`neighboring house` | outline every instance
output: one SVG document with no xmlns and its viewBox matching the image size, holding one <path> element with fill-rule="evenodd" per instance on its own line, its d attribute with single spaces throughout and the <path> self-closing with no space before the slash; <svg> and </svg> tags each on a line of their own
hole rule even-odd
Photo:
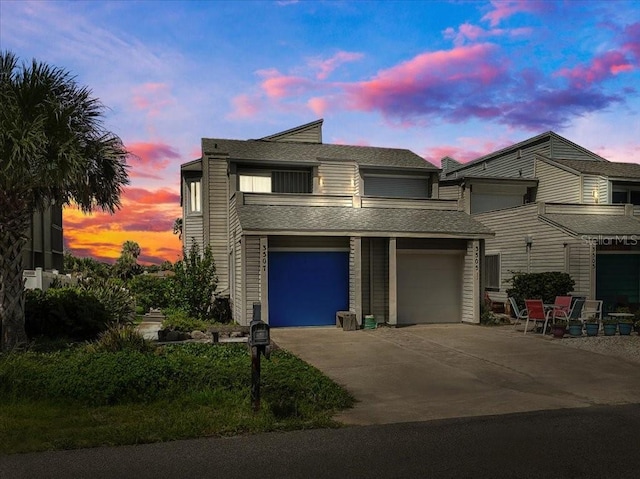
<svg viewBox="0 0 640 479">
<path fill-rule="evenodd" d="M 485 242 L 483 288 L 489 290 L 507 290 L 513 272 L 565 271 L 576 281 L 575 293 L 605 301 L 605 311 L 621 306 L 639 307 L 640 299 L 640 220 L 640 164 L 611 162 L 552 132 L 548 132 L 462 165 L 451 158 L 444 158 L 439 190 L 441 198 L 459 198 L 467 211 L 497 234 Z"/>
<path fill-rule="evenodd" d="M 63 239 L 62 216 L 62 207 L 58 205 L 54 205 L 41 212 L 34 212 L 29 230 L 26 233 L 28 239 L 23 254 L 23 266 L 25 270 L 34 270 L 38 268 L 49 271 L 54 270 L 63 271 Z"/>
<path fill-rule="evenodd" d="M 364 315 L 374 315 L 377 321 L 393 325 L 429 322 L 478 322 L 480 301 L 480 254 L 482 241 L 492 235 L 490 230 L 461 210 L 458 200 L 439 200 L 439 170 L 409 150 L 322 143 L 322 119 L 257 140 L 202 139 L 202 158 L 181 165 L 184 241 L 187 248 L 191 241 L 211 246 L 218 272 L 218 290 L 229 293 L 234 320 L 243 325 L 251 321 L 254 302 L 261 302 L 262 319 L 274 326 L 319 325 L 335 324 L 336 311 L 353 311 L 361 324 Z"/>
</svg>

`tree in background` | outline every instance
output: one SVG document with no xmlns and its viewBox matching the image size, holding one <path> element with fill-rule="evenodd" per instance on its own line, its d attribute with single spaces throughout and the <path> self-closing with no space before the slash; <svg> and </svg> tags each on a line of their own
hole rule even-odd
<svg viewBox="0 0 640 479">
<path fill-rule="evenodd" d="M 127 241 L 122 245 L 121 255 L 117 260 L 113 267 L 113 272 L 115 276 L 124 280 L 127 280 L 142 272 L 141 266 L 137 264 L 137 259 L 141 252 L 140 246 L 135 241 Z"/>
<path fill-rule="evenodd" d="M 183 220 L 182 218 L 178 218 L 174 221 L 173 228 L 173 234 L 177 234 L 179 239 L 182 240 L 183 230 Z"/>
<path fill-rule="evenodd" d="M 68 252 L 64 254 L 64 272 L 71 274 L 82 281 L 105 280 L 111 276 L 111 265 L 103 262 L 100 262 L 92 258 L 86 257 L 82 258 L 74 256 Z"/>
<path fill-rule="evenodd" d="M 205 320 L 213 319 L 215 296 L 217 285 L 216 269 L 211 248 L 208 244 L 202 254 L 197 243 L 193 240 L 189 252 L 183 251 L 183 259 L 175 263 L 174 268 L 175 274 L 172 279 L 173 287 L 173 298 L 175 306 L 185 311 L 193 318 Z"/>
<path fill-rule="evenodd" d="M 0 174 L 0 318 L 2 326 L 1 345 L 3 351 L 10 350 L 26 341 L 24 309 L 23 267 L 22 258 L 31 219 L 34 213 L 54 203 L 64 205 L 75 203 L 86 213 L 98 208 L 112 213 L 119 208 L 122 189 L 128 182 L 126 159 L 128 153 L 119 137 L 104 129 L 102 122 L 105 108 L 87 87 L 80 87 L 66 70 L 33 60 L 30 64 L 18 65 L 17 57 L 11 52 L 0 52 Z"/>
</svg>

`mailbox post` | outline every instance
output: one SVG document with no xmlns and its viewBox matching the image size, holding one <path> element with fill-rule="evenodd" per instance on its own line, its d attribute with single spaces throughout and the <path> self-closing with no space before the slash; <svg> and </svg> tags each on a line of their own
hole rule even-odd
<svg viewBox="0 0 640 479">
<path fill-rule="evenodd" d="M 260 356 L 264 355 L 268 360 L 270 355 L 270 336 L 269 325 L 265 323 L 260 319 L 261 315 L 261 304 L 257 302 L 253 304 L 253 319 L 250 324 L 249 335 L 249 344 L 251 352 L 252 381 L 251 384 L 251 395 L 252 407 L 254 411 L 258 411 L 260 407 Z"/>
</svg>

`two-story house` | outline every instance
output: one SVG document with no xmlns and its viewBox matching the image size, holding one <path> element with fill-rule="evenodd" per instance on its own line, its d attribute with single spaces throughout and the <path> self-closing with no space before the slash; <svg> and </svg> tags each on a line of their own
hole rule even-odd
<svg viewBox="0 0 640 479">
<path fill-rule="evenodd" d="M 497 234 L 486 241 L 484 255 L 483 289 L 505 291 L 514 272 L 565 271 L 576 281 L 575 293 L 605 301 L 605 310 L 622 305 L 637 307 L 640 300 L 640 223 L 637 219 L 640 211 L 640 189 L 640 164 L 614 163 L 552 132 L 547 132 L 464 164 L 445 157 L 440 183 L 440 198 L 458 198 L 464 205 L 464 209 Z"/>
<path fill-rule="evenodd" d="M 218 271 L 218 290 L 228 290 L 234 320 L 243 325 L 251 321 L 253 302 L 261 302 L 262 319 L 272 326 L 334 325 L 336 311 L 353 311 L 360 323 L 365 315 L 374 315 L 377 321 L 394 325 L 433 322 L 479 322 L 481 242 L 493 233 L 465 212 L 457 199 L 438 199 L 440 170 L 409 150 L 322 143 L 322 120 L 317 121 L 256 140 L 202 139 L 202 157 L 181 166 L 183 205 L 183 239 L 187 247 L 192 241 L 211 246 Z"/>
</svg>

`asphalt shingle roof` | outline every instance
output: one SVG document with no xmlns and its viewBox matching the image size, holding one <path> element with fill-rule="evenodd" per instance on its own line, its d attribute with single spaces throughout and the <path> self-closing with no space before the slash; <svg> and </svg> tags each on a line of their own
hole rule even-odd
<svg viewBox="0 0 640 479">
<path fill-rule="evenodd" d="M 634 163 L 609 162 L 578 160 L 554 159 L 553 161 L 582 173 L 589 174 L 599 175 L 616 178 L 640 179 L 640 164 Z"/>
<path fill-rule="evenodd" d="M 640 236 L 640 221 L 631 216 L 621 215 L 589 214 L 544 214 L 539 217 L 556 226 L 562 227 L 576 235 L 601 236 L 611 237 L 625 235 L 635 235 Z"/>
<path fill-rule="evenodd" d="M 257 231 L 301 231 L 316 232 L 320 231 L 333 232 L 377 232 L 425 234 L 432 233 L 464 237 L 482 235 L 489 236 L 493 234 L 491 230 L 465 213 L 458 211 L 427 210 L 392 208 L 365 208 L 310 206 L 238 205 L 237 210 L 242 230 Z"/>
<path fill-rule="evenodd" d="M 218 152 L 222 154 L 228 154 L 230 159 L 247 160 L 260 160 L 316 162 L 320 159 L 349 160 L 355 161 L 362 166 L 401 168 L 418 168 L 427 170 L 438 171 L 439 169 L 411 151 L 406 149 L 345 145 L 306 143 L 294 143 L 258 140 L 246 140 L 208 139 L 202 139 L 204 152 Z"/>
</svg>

